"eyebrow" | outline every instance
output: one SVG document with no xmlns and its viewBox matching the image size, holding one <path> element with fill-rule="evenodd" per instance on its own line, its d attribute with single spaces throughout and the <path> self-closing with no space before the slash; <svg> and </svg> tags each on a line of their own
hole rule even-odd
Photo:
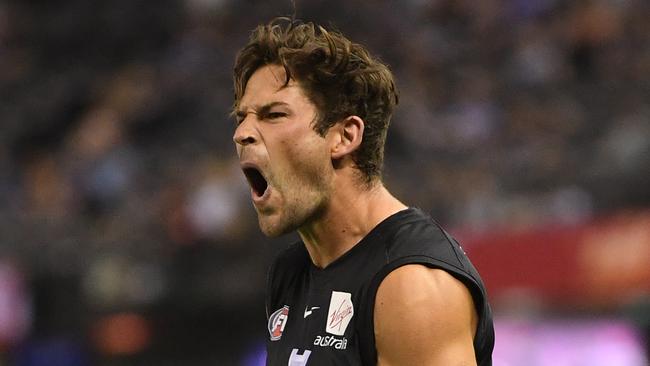
<svg viewBox="0 0 650 366">
<path fill-rule="evenodd" d="M 274 107 L 279 106 L 289 106 L 289 104 L 285 102 L 275 101 L 276 102 L 272 102 L 256 107 L 252 107 L 253 110 L 255 114 L 259 115 L 263 115 L 268 114 L 270 110 Z M 247 108 L 243 109 L 239 109 L 234 113 L 238 117 L 245 117 L 248 113 L 246 110 Z"/>
</svg>

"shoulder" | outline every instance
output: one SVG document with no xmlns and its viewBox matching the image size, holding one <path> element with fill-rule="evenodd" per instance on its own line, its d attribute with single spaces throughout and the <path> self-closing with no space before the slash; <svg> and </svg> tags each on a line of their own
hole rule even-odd
<svg viewBox="0 0 650 366">
<path fill-rule="evenodd" d="M 457 252 L 459 248 L 454 242 L 452 238 L 428 215 L 418 209 L 410 209 L 407 215 L 404 215 L 401 220 L 395 221 L 387 242 L 387 259 L 389 262 L 395 259 L 415 255 L 423 255 L 450 263 L 458 266 L 459 256 Z"/>
<path fill-rule="evenodd" d="M 473 346 L 473 340 L 478 318 L 470 292 L 466 286 L 446 271 L 417 264 L 409 264 L 398 268 L 387 275 L 381 283 L 376 295 L 374 314 L 374 324 L 378 361 L 379 365 L 419 364 L 425 365 L 476 364 Z"/>
<path fill-rule="evenodd" d="M 459 243 L 449 234 L 432 218 L 418 209 L 414 209 L 408 220 L 398 227 L 386 241 L 386 252 L 385 264 L 374 279 L 374 291 L 385 277 L 398 268 L 411 264 L 420 264 L 426 267 L 439 269 L 441 273 L 450 278 L 457 278 L 470 290 L 477 309 L 481 309 L 485 305 L 486 297 L 484 286 L 481 278 Z"/>
</svg>

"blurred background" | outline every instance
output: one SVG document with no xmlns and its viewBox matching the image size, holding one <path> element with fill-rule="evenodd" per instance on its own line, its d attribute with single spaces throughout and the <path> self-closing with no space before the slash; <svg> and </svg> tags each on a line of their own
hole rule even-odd
<svg viewBox="0 0 650 366">
<path fill-rule="evenodd" d="M 296 237 L 265 239 L 259 232 L 245 181 L 239 169 L 231 138 L 235 124 L 228 116 L 233 94 L 231 71 L 235 55 L 257 23 L 293 13 L 291 1 L 225 0 L 0 0 L 0 365 L 32 366 L 47 365 L 260 365 L 267 330 L 263 304 L 266 269 L 272 257 Z M 648 366 L 650 325 L 650 2 L 643 0 L 374 0 L 297 1 L 297 17 L 335 27 L 370 49 L 393 68 L 402 97 L 387 140 L 386 185 L 406 203 L 426 210 L 458 238 L 483 276 L 496 316 L 497 342 L 494 365 Z"/>
</svg>

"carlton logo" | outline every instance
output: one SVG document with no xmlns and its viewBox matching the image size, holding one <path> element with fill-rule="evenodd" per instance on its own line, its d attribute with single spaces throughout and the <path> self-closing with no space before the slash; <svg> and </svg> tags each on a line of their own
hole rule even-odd
<svg viewBox="0 0 650 366">
<path fill-rule="evenodd" d="M 328 313 L 328 316 L 326 328 L 326 332 L 332 334 L 341 336 L 343 335 L 353 316 L 354 312 L 353 304 L 352 302 L 350 293 L 333 291 L 331 297 Z"/>
<path fill-rule="evenodd" d="M 286 325 L 287 319 L 288 321 L 289 306 L 286 305 L 271 314 L 268 321 L 268 328 L 270 336 L 271 341 L 276 341 L 280 339 Z"/>
</svg>

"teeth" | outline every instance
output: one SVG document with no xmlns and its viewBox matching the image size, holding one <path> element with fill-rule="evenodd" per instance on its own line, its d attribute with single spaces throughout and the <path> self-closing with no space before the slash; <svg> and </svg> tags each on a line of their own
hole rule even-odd
<svg viewBox="0 0 650 366">
<path fill-rule="evenodd" d="M 254 168 L 245 168 L 244 173 L 247 179 L 255 194 L 260 197 L 263 196 L 268 187 L 268 183 L 264 177 L 258 169 Z"/>
</svg>

